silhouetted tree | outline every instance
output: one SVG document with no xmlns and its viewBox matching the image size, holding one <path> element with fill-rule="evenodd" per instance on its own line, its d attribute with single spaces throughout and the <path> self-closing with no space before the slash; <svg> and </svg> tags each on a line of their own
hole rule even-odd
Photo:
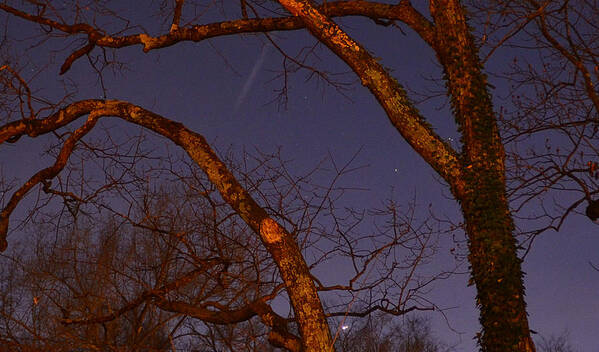
<svg viewBox="0 0 599 352">
<path fill-rule="evenodd" d="M 431 331 L 430 325 L 428 321 L 421 317 L 413 316 L 405 318 L 392 319 L 389 315 L 375 314 L 365 319 L 346 324 L 344 329 L 340 332 L 336 346 L 339 351 L 348 352 L 434 352 L 449 351 L 449 348 L 444 347 L 442 343 L 436 340 Z"/>
<path fill-rule="evenodd" d="M 567 333 L 563 333 L 557 336 L 552 336 L 548 338 L 542 337 L 536 342 L 541 352 L 575 352 L 576 350 L 572 346 L 569 340 L 569 337 Z"/>
</svg>

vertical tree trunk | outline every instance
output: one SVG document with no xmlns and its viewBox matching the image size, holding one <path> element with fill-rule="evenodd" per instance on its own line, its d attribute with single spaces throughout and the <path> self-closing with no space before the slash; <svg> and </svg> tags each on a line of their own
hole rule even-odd
<svg viewBox="0 0 599 352">
<path fill-rule="evenodd" d="M 524 295 L 523 274 L 513 233 L 514 227 L 506 195 L 504 152 L 485 76 L 481 71 L 482 67 L 471 31 L 467 24 L 463 9 L 458 0 L 432 0 L 431 11 L 436 27 L 434 43 L 439 60 L 443 66 L 454 115 L 462 137 L 462 167 L 465 184 L 464 193 L 456 196 L 461 203 L 468 238 L 471 275 L 477 290 L 477 303 L 480 309 L 480 320 L 483 330 L 478 339 L 483 351 L 495 352 L 516 351 L 534 351 L 527 319 Z"/>
</svg>

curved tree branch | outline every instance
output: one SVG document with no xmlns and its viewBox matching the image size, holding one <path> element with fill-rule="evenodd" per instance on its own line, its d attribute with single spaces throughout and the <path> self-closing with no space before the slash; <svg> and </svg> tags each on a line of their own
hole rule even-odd
<svg viewBox="0 0 599 352">
<path fill-rule="evenodd" d="M 267 214 L 241 185 L 211 148 L 203 136 L 188 129 L 184 125 L 127 102 L 115 100 L 86 100 L 71 104 L 45 119 L 39 120 L 20 120 L 0 127 L 0 143 L 24 135 L 35 136 L 53 131 L 86 114 L 90 114 L 97 118 L 103 116 L 114 116 L 146 128 L 169 139 L 185 150 L 188 154 L 205 173 L 224 199 L 260 238 L 279 269 L 297 319 L 305 348 L 309 346 L 324 346 L 313 341 L 321 336 L 330 336 L 329 330 L 316 288 L 300 249 L 293 236 Z M 8 228 L 8 212 L 5 217 Z"/>
<path fill-rule="evenodd" d="M 89 44 L 72 53 L 65 61 L 61 69 L 61 74 L 65 73 L 78 58 L 90 52 L 96 46 L 114 48 L 120 48 L 136 45 L 143 45 L 144 52 L 171 46 L 180 42 L 189 41 L 199 42 L 210 38 L 237 34 L 294 30 L 306 28 L 303 21 L 298 17 L 259 18 L 251 19 L 247 18 L 185 27 L 179 27 L 178 22 L 181 15 L 181 8 L 183 1 L 177 1 L 173 23 L 169 32 L 155 37 L 144 33 L 122 36 L 114 36 L 108 35 L 102 30 L 83 23 L 69 24 L 62 23 L 42 16 L 33 15 L 4 4 L 0 4 L 0 9 L 26 20 L 45 25 L 69 35 L 84 34 L 88 36 Z M 326 3 L 327 15 L 331 17 L 360 16 L 377 20 L 381 19 L 402 21 L 418 32 L 421 37 L 428 42 L 433 38 L 432 24 L 412 7 L 409 1 L 402 1 L 397 5 L 392 5 L 374 2 L 358 0 L 359 1 L 338 1 Z"/>
<path fill-rule="evenodd" d="M 54 177 L 63 170 L 77 142 L 93 128 L 98 120 L 99 116 L 91 113 L 84 125 L 74 131 L 64 143 L 53 165 L 38 172 L 34 175 L 17 190 L 12 196 L 8 203 L 0 213 L 0 251 L 4 251 L 7 247 L 7 243 L 6 238 L 8 230 L 10 216 L 18 204 L 31 189 L 38 184 Z"/>
</svg>

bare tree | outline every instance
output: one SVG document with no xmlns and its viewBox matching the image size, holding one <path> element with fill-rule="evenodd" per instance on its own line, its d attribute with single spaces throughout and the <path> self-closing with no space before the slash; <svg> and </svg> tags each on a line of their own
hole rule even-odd
<svg viewBox="0 0 599 352">
<path fill-rule="evenodd" d="M 548 338 L 542 337 L 537 341 L 540 351 L 545 352 L 574 352 L 577 350 L 571 345 L 569 337 L 567 331 L 557 336 L 551 336 Z"/>
<path fill-rule="evenodd" d="M 4 268 L 9 268 L 2 279 L 11 283 L 11 289 L 6 291 L 7 296 L 2 301 L 2 327 L 0 336 L 4 344 L 14 350 L 27 348 L 51 351 L 70 351 L 78 349 L 119 351 L 125 348 L 132 351 L 165 350 L 170 346 L 169 338 L 176 329 L 170 322 L 172 315 L 144 302 L 132 307 L 121 314 L 115 314 L 114 308 L 124 305 L 141 290 L 133 284 L 146 285 L 151 282 L 151 270 L 157 266 L 140 259 L 159 258 L 149 254 L 149 249 L 157 251 L 151 244 L 141 242 L 139 236 L 119 237 L 127 234 L 127 229 L 114 223 L 102 228 L 97 224 L 92 228 L 85 226 L 73 229 L 55 241 L 38 234 L 36 248 L 23 248 L 21 255 L 3 259 Z M 109 315 L 116 315 L 117 319 L 105 319 L 95 324 L 72 322 Z M 99 231 L 99 236 L 91 236 L 93 231 Z M 49 228 L 40 228 L 43 234 Z"/>
<path fill-rule="evenodd" d="M 86 6 L 57 8 L 50 2 L 31 2 L 15 5 L 4 2 L 0 6 L 5 13 L 41 27 L 40 38 L 65 40 L 73 46 L 60 69 L 63 75 L 79 60 L 100 51 L 99 60 L 90 60 L 90 64 L 101 74 L 105 67 L 119 67 L 109 50 L 138 45 L 148 52 L 185 42 L 245 33 L 263 33 L 287 60 L 341 89 L 327 74 L 285 53 L 268 32 L 306 29 L 324 46 L 347 64 L 378 101 L 395 129 L 447 184 L 461 208 L 468 242 L 472 281 L 476 288 L 482 331 L 478 339 L 484 351 L 534 351 L 527 318 L 521 268 L 508 196 L 525 199 L 539 197 L 538 178 L 527 175 L 526 167 L 518 167 L 523 154 L 517 154 L 510 178 L 506 178 L 505 145 L 511 137 L 500 138 L 500 115 L 495 113 L 483 65 L 486 59 L 479 56 L 478 46 L 487 42 L 487 33 L 480 35 L 468 24 L 468 9 L 458 0 L 430 0 L 428 14 L 423 13 L 404 0 L 395 5 L 363 1 L 326 2 L 315 4 L 306 0 L 281 0 L 277 3 L 241 1 L 238 10 L 239 16 L 227 17 L 223 10 L 217 22 L 203 24 L 193 11 L 201 3 L 178 1 L 160 7 L 167 29 L 157 35 L 151 35 L 102 3 L 91 2 Z M 0 130 L 0 142 L 17 143 L 23 135 L 38 138 L 70 126 L 74 131 L 67 135 L 57 135 L 56 144 L 60 146 L 54 165 L 38 172 L 13 193 L 5 203 L 0 222 L 5 249 L 9 217 L 17 205 L 34 186 L 42 184 L 46 193 L 62 196 L 72 212 L 72 202 L 86 200 L 85 196 L 51 187 L 49 181 L 62 173 L 77 144 L 105 117 L 115 117 L 154 132 L 178 145 L 203 170 L 222 198 L 259 238 L 278 270 L 294 311 L 301 338 L 296 338 L 274 328 L 276 343 L 289 349 L 324 350 L 331 348 L 332 339 L 318 292 L 326 289 L 314 281 L 295 234 L 285 228 L 286 223 L 265 205 L 266 200 L 247 189 L 212 150 L 203 137 L 179 123 L 126 101 L 96 99 L 52 102 L 36 100 L 18 70 L 4 64 L 2 71 L 5 86 L 13 98 L 10 112 Z M 579 134 L 565 133 L 575 147 L 564 154 L 557 150 L 527 161 L 531 169 L 550 183 L 567 175 L 583 189 L 585 200 L 592 201 L 591 179 L 581 182 L 576 174 L 594 176 L 596 164 L 585 159 L 572 163 L 573 171 L 562 166 L 572 161 L 578 146 L 584 145 L 593 151 L 597 109 L 593 64 L 597 67 L 592 38 L 577 29 L 585 26 L 596 36 L 596 28 L 582 10 L 576 13 L 581 21 L 570 21 L 573 7 L 525 1 L 505 3 L 523 11 L 481 9 L 494 15 L 488 26 L 482 25 L 481 30 L 507 28 L 499 21 L 515 14 L 506 34 L 495 42 L 500 47 L 516 33 L 525 33 L 538 41 L 536 47 L 546 47 L 556 53 L 555 63 L 564 58 L 566 66 L 575 68 L 565 86 L 589 98 L 576 111 L 587 118 L 581 131 L 579 122 L 565 121 Z M 410 27 L 433 51 L 444 73 L 443 77 L 461 143 L 461 150 L 456 150 L 436 134 L 426 118 L 415 107 L 403 88 L 364 46 L 356 41 L 333 21 L 340 16 L 364 16 L 381 25 L 392 25 L 396 20 Z M 552 94 L 564 90 L 556 89 L 545 99 L 534 100 L 564 106 L 564 96 Z M 357 277 L 362 276 L 375 250 L 356 269 Z M 406 312 L 399 304 L 390 308 L 376 307 L 396 314 Z M 558 170 L 557 175 L 547 174 L 553 168 L 536 167 L 546 160 Z M 513 137 L 544 129 L 541 125 L 517 132 Z M 566 18 L 566 37 L 560 37 L 560 19 Z M 523 30 L 530 23 L 536 24 L 538 31 L 531 34 Z M 78 128 L 73 124 L 84 116 L 88 119 Z M 267 314 L 261 316 L 266 325 L 271 321 Z M 520 130 L 525 122 L 515 121 Z M 575 209 L 581 199 L 567 209 Z M 389 243 L 396 245 L 399 241 L 393 238 Z M 115 178 L 115 185 L 125 181 Z M 80 185 L 87 184 L 83 176 Z M 351 284 L 343 289 L 354 289 Z"/>
<path fill-rule="evenodd" d="M 430 325 L 428 321 L 421 317 L 417 316 L 408 317 L 404 319 L 392 319 L 389 315 L 374 314 L 363 320 L 356 321 L 355 324 L 348 323 L 344 325 L 345 329 L 339 334 L 337 345 L 338 350 L 346 352 L 360 351 L 369 352 L 432 352 L 449 351 L 450 349 L 444 347 L 442 343 L 436 340 L 431 331 Z"/>
<path fill-rule="evenodd" d="M 509 194 L 518 217 L 528 222 L 525 232 L 528 240 L 547 230 L 559 230 L 567 218 L 577 211 L 586 215 L 593 221 L 598 217 L 596 195 L 599 188 L 597 181 L 597 135 L 599 100 L 596 87 L 599 82 L 599 51 L 596 44 L 599 34 L 594 20 L 599 13 L 597 3 L 590 1 L 575 2 L 561 1 L 544 2 L 528 1 L 509 2 L 496 1 L 475 4 L 484 34 L 488 56 L 497 50 L 506 50 L 513 59 L 496 78 L 506 80 L 510 87 L 508 97 L 501 109 L 501 123 L 505 143 L 508 147 L 509 177 Z"/>
<path fill-rule="evenodd" d="M 286 299 L 283 283 L 271 257 L 248 227 L 222 198 L 205 174 L 181 155 L 153 155 L 146 147 L 154 144 L 154 139 L 141 135 L 121 145 L 112 145 L 102 138 L 87 140 L 82 147 L 74 150 L 64 171 L 66 178 L 57 177 L 61 190 L 46 182 L 40 191 L 47 197 L 42 203 L 60 200 L 62 207 L 39 206 L 29 220 L 40 227 L 37 249 L 25 257 L 21 252 L 5 258 L 6 282 L 17 282 L 5 293 L 20 300 L 5 299 L 3 303 L 5 328 L 0 335 L 7 344 L 59 351 L 80 346 L 92 349 L 162 350 L 172 347 L 238 351 L 242 349 L 265 351 L 268 343 L 291 350 L 301 350 L 295 317 L 277 314 L 271 305 L 275 298 Z M 291 176 L 279 155 L 245 155 L 243 166 L 230 167 L 244 183 L 244 187 L 261 199 L 271 216 L 291 229 L 302 249 L 313 255 L 312 269 L 326 268 L 330 259 L 346 258 L 352 262 L 355 272 L 349 284 L 324 285 L 314 277 L 322 294 L 348 295 L 348 300 L 369 291 L 367 308 L 346 311 L 347 302 L 330 308 L 324 316 L 363 315 L 382 310 L 397 316 L 413 310 L 427 310 L 435 307 L 418 295 L 435 278 L 419 276 L 418 269 L 435 250 L 432 231 L 426 228 L 416 229 L 408 218 L 402 218 L 392 201 L 376 212 L 375 217 L 382 219 L 379 233 L 365 235 L 351 229 L 362 221 L 362 214 L 337 209 L 335 203 L 348 189 L 337 186 L 338 180 L 351 171 L 350 165 L 333 165 L 333 172 L 320 165 L 299 177 Z M 87 188 L 80 188 L 81 174 L 89 172 L 99 160 L 103 173 L 86 179 Z M 330 184 L 322 186 L 313 182 L 324 174 L 331 175 Z M 388 280 L 400 285 L 398 291 L 382 286 Z M 31 241 L 22 241 L 22 252 L 28 253 Z M 22 273 L 17 281 L 9 279 L 16 273 Z M 376 268 L 376 276 L 367 274 Z M 79 188 L 78 194 L 67 190 Z"/>
</svg>

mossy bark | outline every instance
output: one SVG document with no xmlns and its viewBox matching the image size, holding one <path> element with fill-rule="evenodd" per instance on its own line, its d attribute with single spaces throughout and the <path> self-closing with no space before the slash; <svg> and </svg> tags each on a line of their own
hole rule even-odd
<svg viewBox="0 0 599 352">
<path fill-rule="evenodd" d="M 457 0 L 431 1 L 431 12 L 436 28 L 433 46 L 444 69 L 446 83 L 454 116 L 460 132 L 463 149 L 461 155 L 464 184 L 464 192 L 455 196 L 460 202 L 465 221 L 469 247 L 469 259 L 472 278 L 477 290 L 477 303 L 480 309 L 480 320 L 483 330 L 479 337 L 479 343 L 483 351 L 534 351 L 527 319 L 521 261 L 517 254 L 517 244 L 513 235 L 514 227 L 506 195 L 504 150 L 486 81 L 471 30 L 468 26 L 463 8 Z"/>
<path fill-rule="evenodd" d="M 403 89 L 368 52 L 307 0 L 278 0 L 293 15 L 300 17 L 309 30 L 352 68 L 381 104 L 393 125 L 413 148 L 448 182 L 455 197 L 460 203 L 465 220 L 470 252 L 469 257 L 473 281 L 477 289 L 477 303 L 480 307 L 483 330 L 478 339 L 483 351 L 534 351 L 526 314 L 524 298 L 523 274 L 513 231 L 514 227 L 506 195 L 504 152 L 486 82 L 471 31 L 467 24 L 463 8 L 457 0 L 431 1 L 432 24 L 405 1 L 401 2 L 406 12 L 407 23 L 434 49 L 445 71 L 448 93 L 451 97 L 454 116 L 462 137 L 463 151 L 457 153 L 440 139 L 411 103 Z"/>
</svg>

